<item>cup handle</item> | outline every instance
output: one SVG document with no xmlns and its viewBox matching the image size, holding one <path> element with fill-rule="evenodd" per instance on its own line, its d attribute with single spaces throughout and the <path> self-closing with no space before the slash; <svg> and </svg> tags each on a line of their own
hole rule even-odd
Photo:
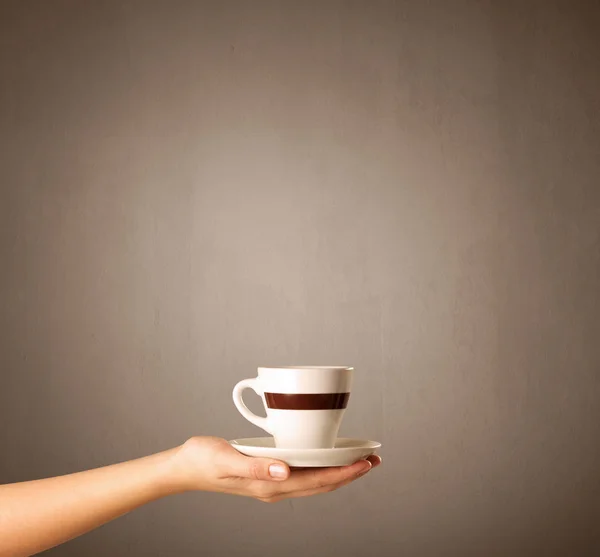
<svg viewBox="0 0 600 557">
<path fill-rule="evenodd" d="M 233 401 L 236 407 L 243 417 L 247 419 L 248 421 L 272 435 L 273 434 L 269 427 L 267 418 L 258 416 L 249 410 L 243 400 L 243 391 L 249 388 L 255 391 L 260 397 L 261 393 L 257 387 L 257 381 L 256 377 L 251 379 L 246 379 L 241 381 L 236 384 L 233 390 Z"/>
</svg>

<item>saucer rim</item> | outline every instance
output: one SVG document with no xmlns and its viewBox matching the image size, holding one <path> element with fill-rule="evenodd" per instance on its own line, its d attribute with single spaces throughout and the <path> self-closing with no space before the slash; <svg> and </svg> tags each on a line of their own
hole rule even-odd
<svg viewBox="0 0 600 557">
<path fill-rule="evenodd" d="M 273 439 L 273 436 L 261 436 L 257 437 L 236 438 L 228 441 L 230 445 L 237 445 L 241 447 L 251 447 L 259 449 L 266 449 L 275 451 L 298 452 L 307 453 L 307 454 L 325 451 L 337 452 L 342 451 L 353 451 L 361 448 L 375 451 L 382 447 L 382 442 L 367 439 L 363 439 L 351 437 L 338 437 L 336 441 L 344 440 L 345 441 L 356 441 L 357 443 L 349 446 L 328 448 L 286 448 L 271 446 L 243 443 L 241 442 L 252 440 L 260 440 Z"/>
</svg>

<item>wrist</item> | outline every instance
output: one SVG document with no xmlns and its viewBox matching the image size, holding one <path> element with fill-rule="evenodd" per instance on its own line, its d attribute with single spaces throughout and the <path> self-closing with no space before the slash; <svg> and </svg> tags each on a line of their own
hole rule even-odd
<svg viewBox="0 0 600 557">
<path fill-rule="evenodd" d="M 159 497 L 182 493 L 189 490 L 188 483 L 185 478 L 183 471 L 179 465 L 177 456 L 183 446 L 179 446 L 157 454 L 152 456 L 157 460 L 153 468 L 155 475 L 153 482 L 158 492 Z"/>
<path fill-rule="evenodd" d="M 192 437 L 178 447 L 172 450 L 169 467 L 169 481 L 174 494 L 189 491 L 214 491 L 211 471 L 214 466 L 214 452 L 211 447 L 214 443 L 213 438 L 205 437 Z"/>
</svg>

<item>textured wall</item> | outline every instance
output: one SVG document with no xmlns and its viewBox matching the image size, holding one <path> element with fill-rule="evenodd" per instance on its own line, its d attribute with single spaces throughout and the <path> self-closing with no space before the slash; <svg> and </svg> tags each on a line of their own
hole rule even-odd
<svg viewBox="0 0 600 557">
<path fill-rule="evenodd" d="M 217 495 L 192 494 L 157 502 L 53 551 L 56 556 L 396 556 L 597 555 L 600 550 L 600 344 L 600 9 L 592 1 L 222 2 L 82 2 L 57 0 L 0 4 L 0 481 L 9 482 L 71 472 L 157 451 L 202 433 L 230 438 L 259 433 L 238 415 L 229 399 L 232 385 L 262 365 L 285 363 L 349 364 L 357 368 L 356 389 L 341 433 L 383 441 L 384 467 L 358 483 L 330 496 L 271 505 Z"/>
</svg>

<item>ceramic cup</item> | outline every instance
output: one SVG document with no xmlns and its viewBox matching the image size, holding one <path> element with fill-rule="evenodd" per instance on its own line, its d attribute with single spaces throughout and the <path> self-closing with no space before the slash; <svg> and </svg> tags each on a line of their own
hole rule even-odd
<svg viewBox="0 0 600 557">
<path fill-rule="evenodd" d="M 258 374 L 256 378 L 242 380 L 233 388 L 233 401 L 239 412 L 249 421 L 273 436 L 276 448 L 312 449 L 333 448 L 351 392 L 353 368 L 349 367 L 321 366 L 298 366 L 296 367 L 258 368 Z M 255 415 L 247 407 L 242 399 L 243 391 L 248 388 L 252 389 L 261 397 L 266 410 L 266 418 Z"/>
</svg>

